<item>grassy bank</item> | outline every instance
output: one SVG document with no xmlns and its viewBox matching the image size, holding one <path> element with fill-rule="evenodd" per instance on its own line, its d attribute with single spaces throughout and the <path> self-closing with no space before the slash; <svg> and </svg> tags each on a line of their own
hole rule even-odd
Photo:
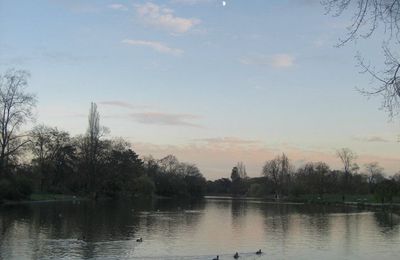
<svg viewBox="0 0 400 260">
<path fill-rule="evenodd" d="M 29 200 L 32 201 L 47 201 L 66 200 L 75 200 L 84 199 L 76 196 L 74 195 L 56 194 L 50 193 L 34 193 L 30 195 Z"/>
<path fill-rule="evenodd" d="M 22 203 L 39 202 L 63 201 L 83 200 L 88 199 L 84 197 L 80 197 L 73 195 L 60 194 L 48 193 L 34 193 L 30 195 L 28 199 L 16 200 L 3 200 L 0 204 L 18 204 Z"/>
<path fill-rule="evenodd" d="M 316 194 L 304 194 L 306 195 L 292 196 L 288 197 L 287 200 L 292 201 L 311 203 L 319 203 L 317 202 L 326 203 L 344 203 L 342 202 L 349 203 L 379 203 L 382 201 L 378 201 L 377 197 L 371 194 L 363 195 L 357 195 L 329 194 L 325 194 L 321 196 Z M 392 201 L 390 202 L 395 203 L 400 203 L 400 197 L 393 197 Z"/>
</svg>

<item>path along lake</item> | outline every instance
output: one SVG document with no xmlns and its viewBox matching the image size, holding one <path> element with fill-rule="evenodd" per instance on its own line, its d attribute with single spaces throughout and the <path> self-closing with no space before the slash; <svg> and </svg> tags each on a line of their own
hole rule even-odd
<svg viewBox="0 0 400 260">
<path fill-rule="evenodd" d="M 112 201 L 80 201 L 32 203 L 4 206 L 0 207 L 0 259 L 186 259 L 213 259 L 217 254 L 222 259 L 233 259 L 233 255 L 237 250 L 243 259 L 400 259 L 400 219 L 398 215 L 369 210 L 365 211 L 349 207 L 285 204 L 275 204 L 257 200 L 235 200 L 224 198 L 207 198 L 199 202 L 178 202 L 170 200 Z M 253 252 L 262 248 L 263 254 L 259 257 Z M 138 237 L 143 237 L 143 242 L 135 242 Z"/>
</svg>

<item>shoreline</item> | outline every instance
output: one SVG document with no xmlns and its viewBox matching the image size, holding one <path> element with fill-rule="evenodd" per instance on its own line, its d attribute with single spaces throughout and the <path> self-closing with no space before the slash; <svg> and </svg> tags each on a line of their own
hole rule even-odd
<svg viewBox="0 0 400 260">
<path fill-rule="evenodd" d="M 396 213 L 400 214 L 400 203 L 382 203 L 366 202 L 362 202 L 344 201 L 346 202 L 334 201 L 323 200 L 317 201 L 313 200 L 295 201 L 289 199 L 275 200 L 270 198 L 262 197 L 238 197 L 226 195 L 207 195 L 203 197 L 203 199 L 216 200 L 257 201 L 255 202 L 260 203 L 282 205 L 314 205 L 337 206 L 346 206 L 354 208 L 358 208 L 370 210 L 390 210 Z M 21 204 L 44 203 L 62 202 L 77 201 L 87 201 L 94 200 L 88 197 L 79 197 L 75 195 L 55 194 L 32 194 L 31 199 L 18 201 L 6 200 L 0 202 L 0 206 L 17 205 Z M 160 196 L 154 195 L 151 199 L 175 199 L 173 198 Z"/>
</svg>

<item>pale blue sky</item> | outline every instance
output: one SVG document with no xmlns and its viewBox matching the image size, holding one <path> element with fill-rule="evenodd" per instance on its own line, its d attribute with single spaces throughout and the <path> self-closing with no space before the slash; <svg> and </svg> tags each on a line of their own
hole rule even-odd
<svg viewBox="0 0 400 260">
<path fill-rule="evenodd" d="M 207 178 L 228 177 L 231 169 L 239 159 L 245 163 L 251 176 L 259 176 L 263 162 L 285 151 L 297 166 L 307 160 L 314 161 L 325 160 L 334 168 L 341 167 L 335 156 L 335 150 L 345 146 L 353 149 L 359 156 L 359 164 L 378 160 L 390 175 L 400 168 L 398 134 L 399 122 L 388 122 L 387 114 L 379 109 L 381 100 L 377 98 L 368 99 L 357 92 L 356 87 L 369 87 L 370 77 L 359 73 L 354 57 L 358 49 L 368 59 L 380 64 L 381 57 L 379 37 L 338 48 L 333 47 L 345 33 L 348 17 L 335 18 L 325 14 L 318 0 L 228 0 L 225 7 L 217 0 L 121 1 L 57 0 L 0 0 L 0 72 L 10 67 L 29 70 L 32 76 L 29 89 L 37 94 L 39 100 L 37 122 L 59 127 L 75 134 L 84 133 L 86 126 L 86 116 L 91 101 L 98 102 L 103 124 L 111 129 L 111 135 L 127 137 L 133 144 L 133 149 L 143 155 L 151 153 L 157 158 L 174 152 L 181 160 L 196 163 Z"/>
</svg>

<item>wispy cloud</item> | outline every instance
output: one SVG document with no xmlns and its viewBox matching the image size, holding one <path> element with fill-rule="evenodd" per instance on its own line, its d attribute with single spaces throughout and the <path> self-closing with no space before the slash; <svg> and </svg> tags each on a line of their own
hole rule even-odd
<svg viewBox="0 0 400 260">
<path fill-rule="evenodd" d="M 99 103 L 100 105 L 109 106 L 119 107 L 123 108 L 132 109 L 144 108 L 148 108 L 148 106 L 136 105 L 134 105 L 128 102 L 116 100 L 109 100 L 107 101 L 100 101 Z"/>
<path fill-rule="evenodd" d="M 160 112 L 145 112 L 141 113 L 135 113 L 129 114 L 129 117 L 133 119 L 138 122 L 145 124 L 163 125 L 178 126 L 188 126 L 190 127 L 203 128 L 198 124 L 191 122 L 192 121 L 201 118 L 197 115 L 187 114 L 176 114 Z"/>
<path fill-rule="evenodd" d="M 271 60 L 271 65 L 276 68 L 285 68 L 293 66 L 295 58 L 292 56 L 288 54 L 276 54 L 278 55 L 274 55 Z"/>
<path fill-rule="evenodd" d="M 244 57 L 239 61 L 243 64 L 247 65 L 268 66 L 276 68 L 288 68 L 293 66 L 295 61 L 295 57 L 289 54 L 274 54 L 276 55 L 268 56 L 261 55 Z"/>
<path fill-rule="evenodd" d="M 178 17 L 174 14 L 174 10 L 161 6 L 148 2 L 150 3 L 140 4 L 136 5 L 136 10 L 137 14 L 141 21 L 148 25 L 168 31 L 172 33 L 184 33 L 190 30 L 195 25 L 200 23 L 200 19 Z"/>
<path fill-rule="evenodd" d="M 260 141 L 256 140 L 250 140 L 234 137 L 218 137 L 216 138 L 208 138 L 198 139 L 194 139 L 194 141 L 208 144 L 213 145 L 229 145 L 227 146 L 245 145 L 260 144 Z"/>
<path fill-rule="evenodd" d="M 388 142 L 390 141 L 382 137 L 378 136 L 366 136 L 364 137 L 354 137 L 353 139 L 358 141 L 365 142 Z"/>
<path fill-rule="evenodd" d="M 128 9 L 125 5 L 117 3 L 112 3 L 114 4 L 110 4 L 109 3 L 108 8 L 115 10 L 124 11 L 128 11 Z"/>
<path fill-rule="evenodd" d="M 184 51 L 180 49 L 168 47 L 168 46 L 160 42 L 153 41 L 137 40 L 130 39 L 126 39 L 122 41 L 122 43 L 134 46 L 143 46 L 148 47 L 158 52 L 162 53 L 175 55 L 179 55 L 183 54 Z"/>
</svg>

